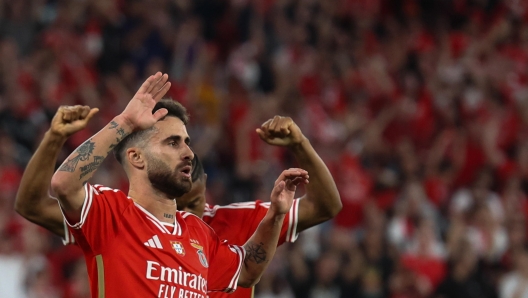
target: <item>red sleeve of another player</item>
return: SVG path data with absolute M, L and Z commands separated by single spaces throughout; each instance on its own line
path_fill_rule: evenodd
M 245 257 L 245 250 L 242 246 L 230 245 L 225 241 L 221 242 L 214 231 L 210 229 L 211 238 L 210 251 L 209 271 L 208 276 L 208 292 L 224 292 L 231 293 L 235 291 L 237 287 L 238 281 L 242 268 Z
M 66 237 L 75 236 L 75 241 L 86 251 L 90 251 L 93 253 L 98 253 L 106 247 L 115 237 L 120 219 L 123 212 L 127 205 L 128 198 L 123 192 L 99 185 L 91 185 L 87 183 L 84 187 L 85 189 L 85 199 L 83 205 L 79 222 L 72 222 L 65 218 L 65 222 L 69 227 L 71 234 L 66 233 Z
M 281 231 L 279 238 L 278 245 L 288 242 L 293 243 L 297 239 L 298 235 L 297 231 L 298 215 L 298 211 L 299 199 L 295 199 L 290 210 L 285 218 Z M 251 221 L 249 233 L 248 238 L 255 232 L 258 226 L 266 214 L 270 206 L 269 202 L 263 203 L 265 202 L 257 201 L 255 203 L 255 209 L 251 211 L 254 213 L 252 216 L 248 217 Z

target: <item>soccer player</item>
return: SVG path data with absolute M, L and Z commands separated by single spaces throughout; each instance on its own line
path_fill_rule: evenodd
M 237 285 L 251 287 L 258 281 L 274 253 L 285 216 L 290 210 L 296 185 L 309 182 L 307 172 L 300 169 L 291 169 L 284 171 L 276 182 L 272 192 L 270 208 L 253 235 L 242 247 L 221 242 L 212 229 L 197 217 L 188 212 L 177 212 L 175 198 L 183 195 L 191 189 L 191 161 L 194 155 L 189 146 L 190 140 L 186 131 L 187 117 L 185 109 L 174 101 L 160 101 L 170 86 L 167 75 L 158 73 L 146 80 L 121 114 L 117 116 L 106 126 L 72 153 L 52 177 L 51 188 L 57 194 L 61 209 L 68 225 L 85 256 L 90 277 L 92 297 L 204 297 L 211 291 L 233 292 Z M 91 185 L 87 182 L 113 148 L 129 179 L 130 185 L 128 196 L 121 191 L 98 185 Z
M 272 145 L 285 146 L 291 150 L 302 168 L 309 170 L 311 174 L 310 182 L 307 186 L 306 195 L 299 199 L 295 200 L 284 221 L 279 240 L 279 244 L 286 242 L 293 242 L 301 231 L 325 221 L 335 216 L 340 210 L 342 205 L 334 182 L 327 168 L 296 124 L 290 118 L 277 116 L 265 122 L 257 132 L 263 140 Z M 177 199 L 178 209 L 188 211 L 199 216 L 215 230 L 221 239 L 226 239 L 234 244 L 241 245 L 248 240 L 269 208 L 269 203 L 256 202 L 238 203 L 222 206 L 206 206 L 205 189 L 207 176 L 204 172 L 201 164 L 195 155 L 192 168 L 192 190 Z M 17 198 L 17 210 L 21 215 L 35 223 L 45 227 L 65 240 L 65 244 L 72 244 L 74 239 L 71 233 L 63 227 L 63 219 L 56 201 L 50 199 L 46 190 L 50 180 L 44 176 L 45 172 L 49 173 L 47 177 L 51 177 L 55 160 L 49 159 L 58 155 L 61 146 L 47 146 L 45 137 L 38 150 L 26 169 Z M 239 288 L 229 297 L 251 297 L 252 289 Z M 209 297 L 222 297 L 224 293 L 211 293 Z M 62 136 L 62 144 L 70 134 Z M 33 183 L 40 180 L 39 184 Z M 78 131 L 83 128 L 77 127 Z

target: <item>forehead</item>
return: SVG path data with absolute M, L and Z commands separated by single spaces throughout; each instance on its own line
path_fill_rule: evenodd
M 160 139 L 164 139 L 171 136 L 179 136 L 183 139 L 187 138 L 188 134 L 185 125 L 182 120 L 176 117 L 169 116 L 159 121 L 155 124 L 156 132 L 152 138 L 153 140 Z

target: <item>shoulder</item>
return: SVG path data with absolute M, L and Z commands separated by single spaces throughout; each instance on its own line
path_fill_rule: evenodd
M 183 211 L 178 211 L 179 216 L 185 223 L 188 226 L 198 227 L 204 229 L 211 229 L 204 221 L 197 216 L 192 213 Z
M 98 184 L 93 185 L 87 184 L 86 186 L 87 190 L 88 200 L 95 202 L 106 202 L 103 204 L 110 206 L 115 206 L 119 208 L 125 208 L 131 204 L 133 204 L 133 200 L 127 196 L 127 194 L 120 190 Z
M 121 197 L 128 198 L 126 194 L 122 191 L 121 190 L 108 187 L 98 184 L 92 185 L 88 184 L 87 187 L 91 188 L 95 195 L 103 195 L 101 194 L 107 195 L 112 195 Z
M 251 202 L 234 203 L 226 205 L 214 205 L 214 206 L 207 204 L 205 208 L 204 217 L 214 217 L 220 214 L 245 213 L 249 213 L 257 211 L 263 208 L 265 209 L 269 209 L 271 203 L 267 202 L 263 202 L 259 200 Z

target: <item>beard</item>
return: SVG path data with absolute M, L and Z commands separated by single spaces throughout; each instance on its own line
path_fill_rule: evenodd
M 171 170 L 169 166 L 160 160 L 154 157 L 150 156 L 148 159 L 147 172 L 148 178 L 152 186 L 156 189 L 172 198 L 180 197 L 191 190 L 192 186 L 192 182 L 182 177 L 178 177 L 179 172 L 178 169 Z

